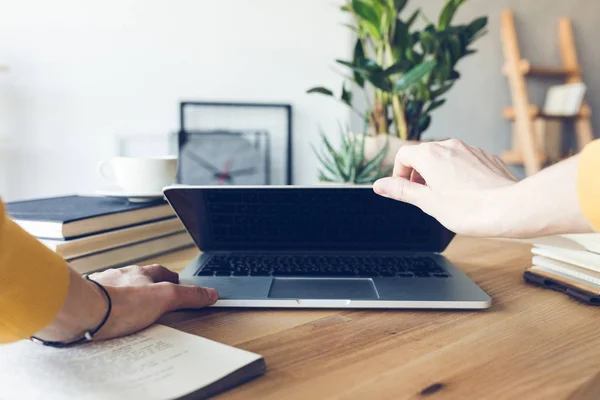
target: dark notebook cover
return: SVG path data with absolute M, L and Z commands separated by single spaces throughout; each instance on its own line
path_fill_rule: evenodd
M 111 214 L 120 213 L 153 207 L 166 204 L 166 201 L 162 200 L 142 203 L 131 203 L 125 200 L 101 197 L 92 197 L 72 195 L 68 196 L 30 200 L 7 203 L 6 208 L 7 213 L 11 218 L 16 220 L 37 221 L 47 221 L 65 224 L 72 222 L 89 219 Z

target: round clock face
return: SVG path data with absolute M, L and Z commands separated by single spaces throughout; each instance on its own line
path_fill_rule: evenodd
M 180 147 L 179 165 L 179 183 L 197 185 L 268 185 L 267 179 L 265 150 L 259 145 L 256 135 L 242 135 L 234 133 L 199 133 L 188 135 L 188 140 Z

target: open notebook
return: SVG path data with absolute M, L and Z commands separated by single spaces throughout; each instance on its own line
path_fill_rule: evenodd
M 264 359 L 259 355 L 215 342 L 161 325 L 155 325 L 145 330 L 123 338 L 91 343 L 66 349 L 49 348 L 27 341 L 0 346 L 0 399 L 78 399 L 83 400 L 126 399 L 193 399 L 206 398 L 240 384 L 264 373 L 265 369 Z

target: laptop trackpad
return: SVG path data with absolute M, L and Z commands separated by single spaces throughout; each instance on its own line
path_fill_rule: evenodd
M 295 278 L 274 278 L 269 293 L 269 298 L 288 299 L 346 299 L 350 300 L 361 299 L 378 299 L 379 297 L 372 279 L 329 279 L 325 278 L 321 279 Z

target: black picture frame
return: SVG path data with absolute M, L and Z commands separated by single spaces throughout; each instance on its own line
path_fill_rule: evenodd
M 293 127 L 292 129 L 293 120 L 292 105 L 283 103 L 263 103 L 241 102 L 225 102 L 203 101 L 182 101 L 180 104 L 179 116 L 180 122 L 179 137 L 183 136 L 190 130 L 186 124 L 186 109 L 193 107 L 209 107 L 230 108 L 234 110 L 237 108 L 256 108 L 282 110 L 286 113 L 286 122 L 287 128 L 286 137 L 287 145 L 285 150 L 286 154 L 285 177 L 286 185 L 292 185 L 294 181 L 292 169 L 293 163 Z M 218 129 L 234 130 L 223 127 Z M 260 130 L 260 127 L 250 127 L 253 129 L 255 128 Z

